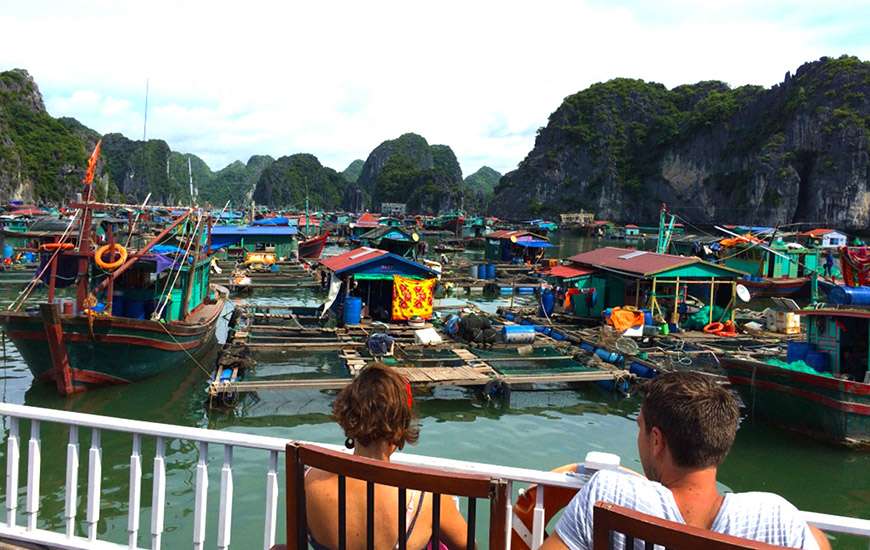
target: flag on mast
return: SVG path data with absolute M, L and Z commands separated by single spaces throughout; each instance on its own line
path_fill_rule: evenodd
M 89 159 L 88 164 L 87 170 L 83 180 L 84 184 L 88 185 L 92 184 L 94 179 L 95 173 L 96 164 L 98 159 L 100 155 L 101 147 L 101 138 L 97 143 Z

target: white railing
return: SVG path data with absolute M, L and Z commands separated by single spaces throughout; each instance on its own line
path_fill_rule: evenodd
M 7 418 L 8 425 L 5 504 L 6 518 L 0 525 L 0 537 L 68 549 L 109 549 L 138 548 L 143 467 L 142 460 L 143 437 L 154 437 L 155 449 L 153 464 L 150 536 L 152 549 L 161 549 L 166 501 L 166 460 L 166 441 L 179 440 L 195 443 L 198 455 L 195 470 L 194 504 L 192 546 L 196 549 L 205 548 L 208 487 L 208 447 L 223 446 L 223 460 L 220 470 L 220 498 L 216 542 L 219 549 L 229 548 L 231 541 L 233 505 L 233 452 L 235 448 L 255 449 L 263 452 L 266 485 L 263 548 L 268 549 L 275 544 L 279 495 L 278 455 L 284 451 L 287 439 L 186 427 L 9 404 L 0 404 L 0 416 Z M 129 460 L 128 543 L 124 545 L 98 539 L 102 470 L 102 431 L 132 433 L 132 447 Z M 44 422 L 68 426 L 69 438 L 66 448 L 66 465 L 63 533 L 37 528 L 40 508 L 41 426 Z M 533 483 L 561 487 L 580 487 L 584 480 L 576 476 L 519 468 L 398 453 L 392 458 L 395 462 L 436 468 L 453 472 L 476 473 L 506 480 L 512 485 Z M 91 429 L 91 439 L 88 451 L 88 479 L 86 510 L 86 537 L 76 535 L 79 456 L 79 428 Z M 825 530 L 870 537 L 870 520 L 804 512 L 806 520 Z M 30 436 L 27 446 L 27 482 L 23 525 L 18 523 L 17 512 L 19 497 L 20 419 L 30 420 Z M 542 543 L 544 534 L 544 490 L 538 490 L 532 528 L 516 529 L 535 549 Z M 514 531 L 512 501 L 505 510 L 508 520 L 508 532 Z

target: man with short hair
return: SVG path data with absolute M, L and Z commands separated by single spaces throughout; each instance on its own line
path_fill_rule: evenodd
M 565 509 L 554 534 L 545 541 L 542 550 L 588 550 L 592 548 L 592 527 L 593 508 L 596 502 L 603 501 L 669 520 L 734 536 L 791 548 L 831 549 L 824 534 L 801 519 L 797 508 L 778 495 L 760 492 L 719 494 L 716 482 L 717 467 L 723 462 L 735 439 L 739 418 L 739 407 L 733 395 L 706 376 L 698 373 L 666 373 L 649 382 L 637 421 L 639 429 L 637 443 L 645 477 L 618 471 L 601 471 L 595 474 Z M 619 537 L 619 546 L 625 542 Z

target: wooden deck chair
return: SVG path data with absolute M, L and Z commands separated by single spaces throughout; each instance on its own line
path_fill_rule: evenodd
M 614 544 L 617 532 L 624 537 L 624 549 L 629 550 L 634 548 L 636 541 L 642 541 L 646 550 L 652 550 L 655 546 L 667 548 L 667 550 L 723 550 L 742 549 L 765 550 L 781 549 L 781 547 L 727 535 L 663 519 L 609 503 L 597 502 L 593 510 L 593 550 L 610 550 L 617 547 Z
M 398 487 L 398 499 L 401 508 L 398 515 L 398 533 L 405 533 L 407 528 L 405 511 L 406 493 L 408 489 L 432 493 L 436 497 L 445 494 L 468 499 L 468 518 L 469 550 L 474 549 L 474 535 L 476 523 L 476 499 L 490 500 L 489 548 L 501 550 L 506 547 L 507 527 L 506 518 L 508 497 L 506 482 L 485 476 L 443 472 L 439 470 L 391 463 L 360 457 L 312 445 L 290 443 L 286 450 L 286 510 L 287 548 L 307 549 L 308 543 L 304 481 L 305 467 L 312 467 L 338 475 L 338 533 L 339 549 L 344 550 L 346 543 L 346 479 L 351 478 L 367 482 L 367 548 L 374 549 L 374 536 L 375 510 L 373 501 L 375 484 Z M 440 520 L 440 498 L 433 498 L 432 514 L 433 540 L 438 540 Z M 406 537 L 399 536 L 399 550 L 406 550 Z

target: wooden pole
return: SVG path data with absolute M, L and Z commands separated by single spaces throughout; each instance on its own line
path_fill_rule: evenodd
M 57 305 L 50 303 L 40 304 L 40 311 L 42 318 L 51 360 L 58 392 L 64 396 L 69 395 L 75 392 L 73 384 L 72 373 L 66 348 L 63 342 L 63 330 L 60 319 Z
M 708 324 L 713 322 L 714 296 L 715 284 L 715 279 L 711 278 L 710 284 L 709 303 L 709 319 Z
M 197 265 L 201 250 L 201 229 L 202 214 L 200 214 L 195 227 L 189 238 L 196 239 L 195 251 L 193 257 L 193 261 L 188 271 L 184 294 L 182 303 L 181 312 L 182 318 L 186 317 L 192 291 L 197 274 Z
M 678 275 L 675 283 L 674 304 L 672 316 L 672 323 L 676 325 L 679 319 L 679 314 L 678 307 L 679 309 L 680 287 L 680 279 Z

